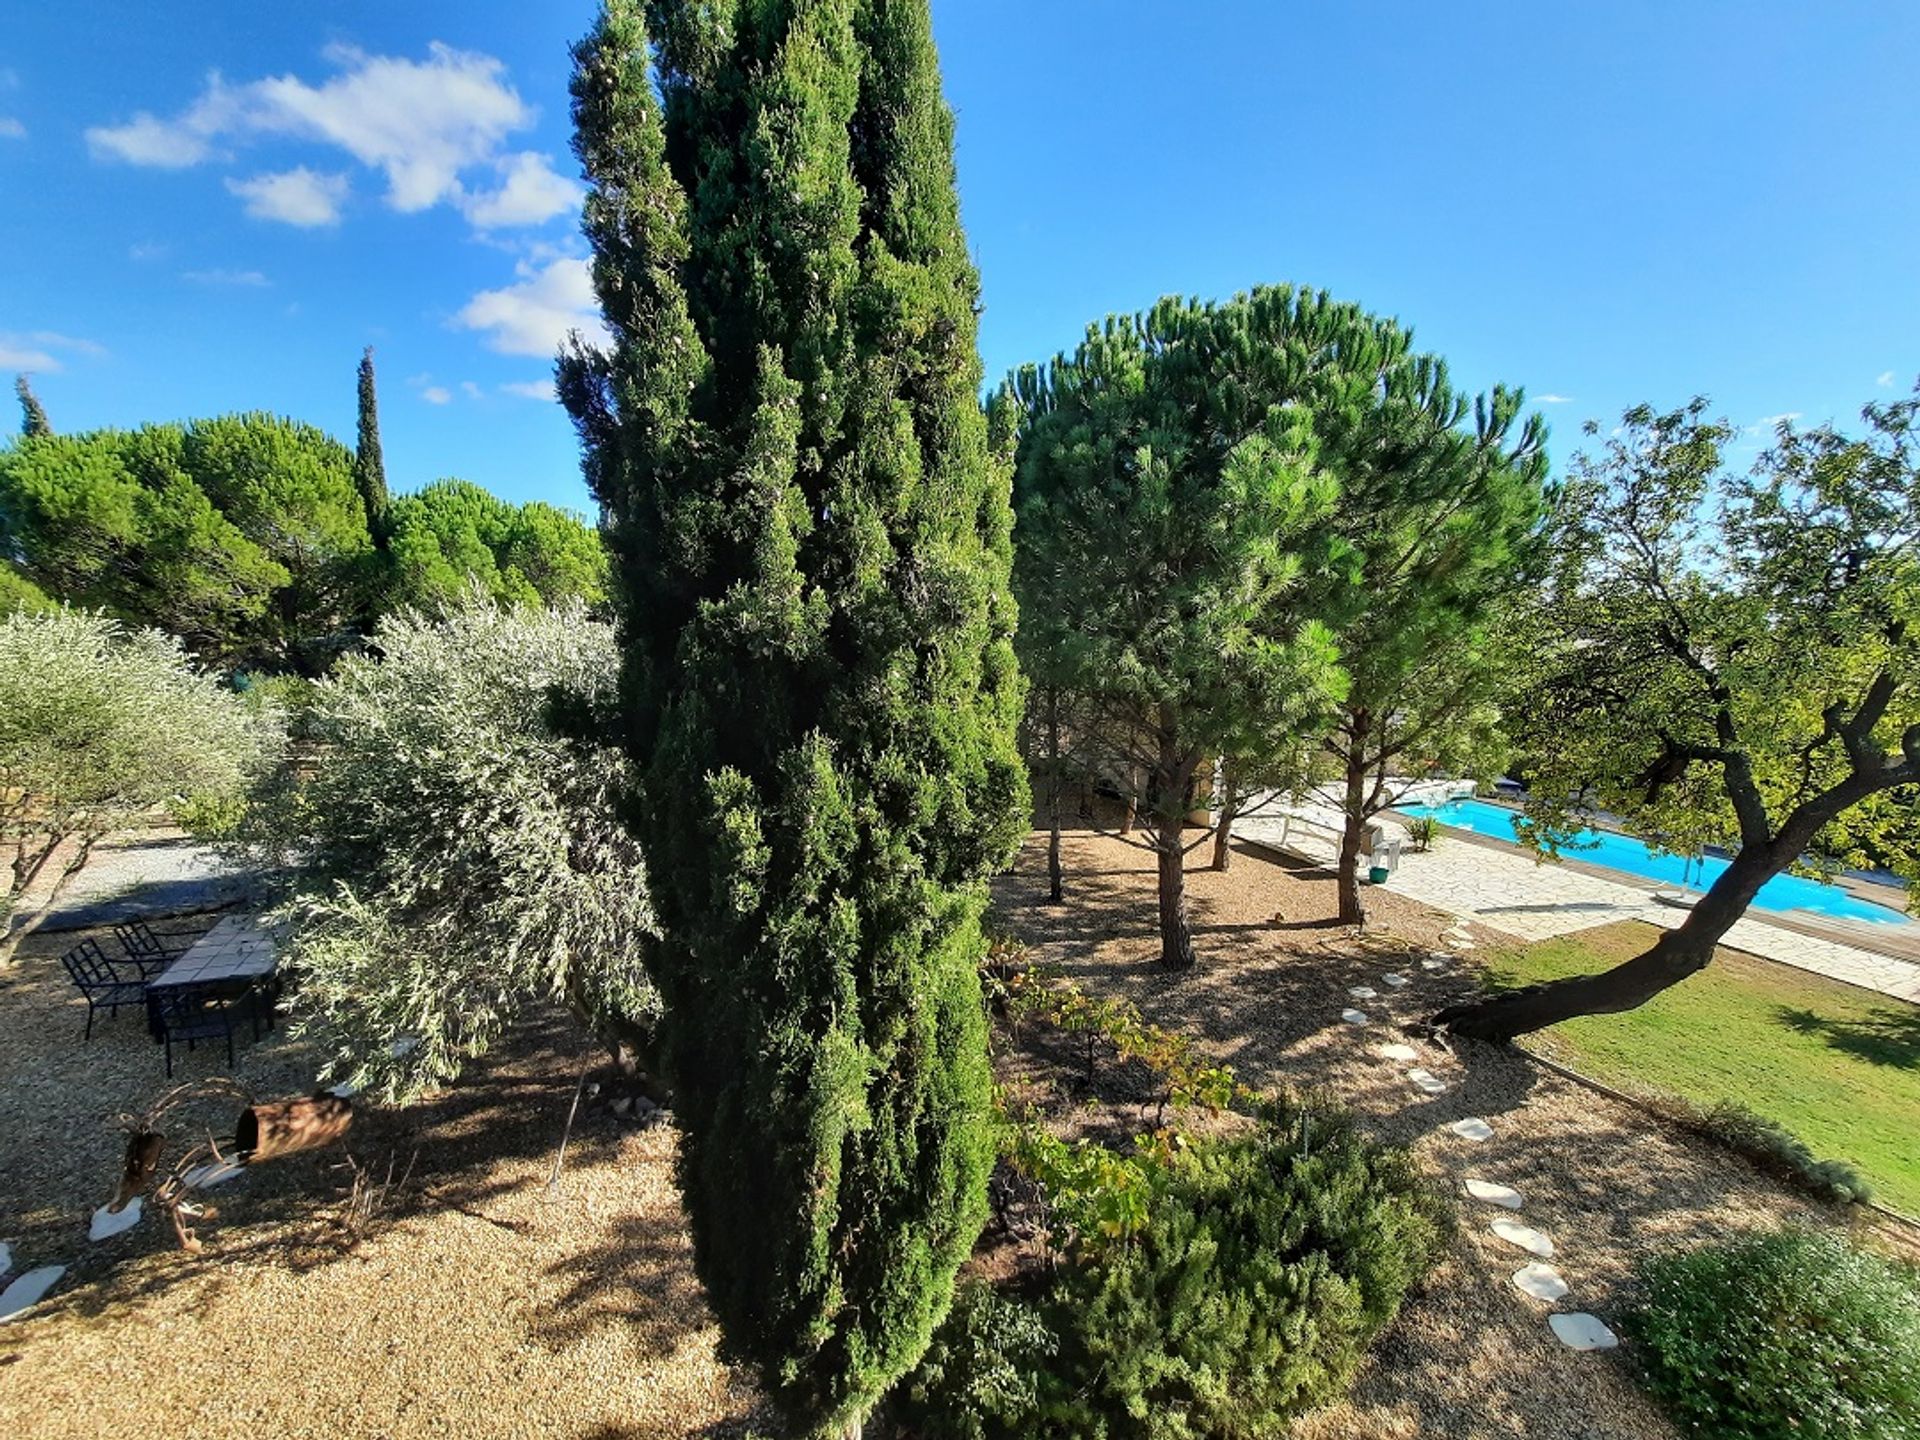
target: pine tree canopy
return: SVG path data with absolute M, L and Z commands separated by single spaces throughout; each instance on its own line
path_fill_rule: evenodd
M 977 282 L 959 222 L 950 137 L 925 0 L 805 0 L 776 4 L 610 1 L 575 57 L 576 147 L 591 185 L 584 218 L 612 351 L 569 347 L 558 388 L 582 435 L 586 477 L 605 510 L 624 649 L 625 738 L 641 770 L 634 806 L 663 932 L 657 960 L 684 1139 L 682 1170 L 701 1274 L 732 1345 L 758 1363 L 768 1391 L 804 1433 L 846 1432 L 923 1349 L 985 1214 L 988 1076 L 977 976 L 985 876 L 1009 860 L 1028 817 L 1024 775 L 1013 741 L 1023 692 L 1012 649 L 1008 465 L 992 451 L 978 397 Z

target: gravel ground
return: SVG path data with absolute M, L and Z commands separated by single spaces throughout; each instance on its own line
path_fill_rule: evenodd
M 340 1151 L 288 1157 L 214 1193 L 222 1214 L 200 1227 L 206 1251 L 185 1256 L 155 1217 L 98 1246 L 86 1242 L 87 1214 L 109 1194 L 124 1138 L 110 1117 L 148 1104 L 167 1087 L 138 1015 L 101 1021 L 90 1046 L 79 1043 L 84 1009 L 57 966 L 66 935 L 39 937 L 0 984 L 0 1239 L 11 1241 L 15 1270 L 56 1262 L 72 1267 L 47 1303 L 0 1330 L 0 1436 L 145 1437 L 156 1428 L 198 1437 L 544 1436 L 594 1440 L 743 1436 L 765 1422 L 748 1379 L 720 1363 L 672 1182 L 673 1132 L 583 1113 L 558 1187 L 544 1186 L 583 1050 L 559 1019 L 529 1026 L 446 1095 L 402 1110 L 362 1113 L 345 1148 L 374 1173 L 413 1171 L 360 1234 L 349 1227 Z M 1452 1182 L 1472 1173 L 1514 1185 L 1527 1196 L 1522 1218 L 1552 1234 L 1576 1304 L 1611 1317 L 1628 1292 L 1631 1264 L 1647 1250 L 1792 1216 L 1827 1221 L 1742 1162 L 1508 1054 L 1422 1052 L 1449 1090 L 1429 1100 L 1371 1051 L 1470 981 L 1427 974 L 1406 947 L 1434 945 L 1448 918 L 1378 889 L 1366 939 L 1331 924 L 1332 880 L 1240 851 L 1229 874 L 1190 874 L 1199 968 L 1179 978 L 1157 970 L 1151 857 L 1118 841 L 1078 832 L 1068 838 L 1069 903 L 1043 906 L 1044 836 L 997 887 L 998 921 L 1090 987 L 1130 994 L 1152 1020 L 1193 1030 L 1252 1083 L 1326 1090 Z M 1498 1436 L 1670 1440 L 1673 1434 L 1630 1382 L 1630 1355 L 1567 1353 L 1507 1278 L 1527 1257 L 1489 1235 L 1474 1203 L 1463 1200 L 1461 1236 L 1362 1373 L 1351 1401 L 1303 1420 L 1301 1440 Z M 313 1085 L 314 1055 L 280 1031 L 243 1049 L 235 1077 L 262 1098 L 302 1093 Z M 1382 990 L 1364 1030 L 1338 1020 L 1355 983 Z M 1469 1113 L 1488 1119 L 1497 1138 L 1470 1146 L 1441 1127 Z M 221 1073 L 205 1047 L 181 1066 L 182 1080 Z M 205 1127 L 232 1123 L 229 1103 L 191 1116 Z M 1397 994 L 1378 983 L 1388 969 L 1411 978 Z
M 0 1237 L 11 1241 L 15 1271 L 56 1262 L 72 1267 L 46 1303 L 0 1330 L 0 1435 L 95 1440 L 166 1433 L 203 1437 L 539 1436 L 602 1440 L 744 1435 L 756 1400 L 749 1382 L 716 1360 L 717 1334 L 695 1278 L 672 1172 L 674 1133 L 583 1111 L 558 1186 L 544 1188 L 581 1062 L 582 1045 L 562 1021 L 531 1025 L 452 1092 L 414 1107 L 359 1115 L 344 1147 L 376 1175 L 413 1173 L 357 1238 L 345 1222 L 347 1174 L 338 1148 L 268 1164 L 211 1193 L 222 1213 L 198 1227 L 206 1250 L 187 1256 L 155 1215 L 100 1245 L 86 1241 L 88 1213 L 110 1195 L 124 1139 L 110 1116 L 149 1103 L 166 1088 L 160 1055 L 133 1014 L 97 1023 L 92 1044 L 80 1044 L 84 1007 L 65 985 L 53 946 L 41 944 L 0 980 Z M 315 1057 L 280 1031 L 242 1050 L 234 1077 L 262 1098 L 310 1090 Z M 177 1067 L 179 1080 L 219 1074 L 224 1059 L 203 1047 Z M 230 1128 L 235 1106 L 229 1101 L 192 1112 L 201 1125 Z
M 1572 1295 L 1552 1307 L 1524 1296 L 1508 1279 L 1530 1257 L 1490 1234 L 1486 1222 L 1508 1213 L 1461 1197 L 1459 1237 L 1362 1373 L 1350 1401 L 1303 1419 L 1294 1431 L 1303 1440 L 1364 1440 L 1422 1436 L 1522 1436 L 1556 1440 L 1669 1440 L 1676 1434 L 1633 1384 L 1630 1350 L 1580 1355 L 1563 1349 L 1544 1323 L 1551 1309 L 1585 1309 L 1611 1319 L 1630 1295 L 1633 1265 L 1649 1252 L 1792 1218 L 1825 1225 L 1833 1214 L 1804 1202 L 1740 1159 L 1538 1067 L 1519 1054 L 1473 1046 L 1456 1056 L 1399 1030 L 1472 986 L 1470 962 L 1437 977 L 1419 965 L 1453 919 L 1383 888 L 1368 890 L 1368 934 L 1336 926 L 1332 876 L 1238 846 L 1228 874 L 1191 869 L 1187 878 L 1199 965 L 1185 976 L 1159 970 L 1152 856 L 1118 839 L 1077 831 L 1066 837 L 1067 902 L 1046 906 L 1044 836 L 1034 837 L 996 894 L 997 921 L 1090 990 L 1129 995 L 1151 1021 L 1197 1033 L 1250 1084 L 1323 1092 L 1354 1111 L 1376 1135 L 1409 1146 L 1427 1168 L 1455 1190 L 1468 1175 L 1510 1184 L 1526 1197 L 1518 1219 L 1550 1234 Z M 1411 1043 L 1448 1090 L 1428 1098 L 1375 1050 L 1387 1042 Z M 1470 1115 L 1486 1119 L 1496 1136 L 1475 1145 L 1445 1128 Z M 1371 1023 L 1357 1028 L 1339 1019 L 1347 1006 L 1367 1012 Z M 1390 971 L 1409 977 L 1404 990 L 1392 991 L 1379 978 Z M 1352 1000 L 1348 986 L 1371 986 L 1380 998 Z M 1482 949 L 1499 937 L 1471 926 Z

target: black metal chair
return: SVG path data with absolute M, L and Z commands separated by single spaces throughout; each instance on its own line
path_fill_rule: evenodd
M 98 1009 L 107 1008 L 111 1017 L 121 1005 L 142 1005 L 145 998 L 145 975 L 132 979 L 116 969 L 96 940 L 87 939 L 65 954 L 61 960 L 73 982 L 87 1001 L 88 1009 L 84 1039 L 90 1041 L 91 1027 Z
M 157 933 L 142 920 L 137 918 L 114 927 L 114 932 L 126 950 L 131 960 L 148 979 L 157 974 L 189 948 L 191 941 Z
M 235 1067 L 234 1031 L 241 1025 L 252 1024 L 257 1039 L 258 1017 L 254 1010 L 252 990 L 235 992 L 211 987 L 191 986 L 160 986 L 151 992 L 159 1022 L 168 1079 L 173 1075 L 172 1045 L 183 1040 L 191 1053 L 197 1039 L 224 1039 L 229 1071 Z

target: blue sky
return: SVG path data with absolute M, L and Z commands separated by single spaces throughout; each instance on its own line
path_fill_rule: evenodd
M 1074 343 L 1087 321 L 1174 292 L 1213 296 L 1273 280 L 1313 285 L 1401 318 L 1469 384 L 1522 383 L 1553 422 L 1557 460 L 1576 448 L 1580 421 L 1705 392 L 1759 444 L 1770 416 L 1850 419 L 1863 401 L 1907 392 L 1920 368 L 1920 84 L 1920 5 L 1885 3 L 1350 4 L 935 0 L 966 220 L 983 276 L 982 346 L 989 376 Z M 363 344 L 376 346 L 389 474 L 399 489 L 458 473 L 508 496 L 586 505 L 569 426 L 543 392 L 552 340 L 587 307 L 566 111 L 567 48 L 592 15 L 585 2 L 266 5 L 120 4 L 21 7 L 0 38 L 0 370 L 26 369 L 63 430 L 266 407 L 351 435 L 354 367 Z

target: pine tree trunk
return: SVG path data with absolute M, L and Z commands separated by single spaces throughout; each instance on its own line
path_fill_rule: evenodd
M 1212 867 L 1215 871 L 1224 872 L 1230 870 L 1232 826 L 1238 812 L 1238 799 L 1231 776 L 1222 757 L 1217 772 L 1220 795 L 1220 810 L 1214 840 Z
M 1049 689 L 1047 710 L 1048 724 L 1049 780 L 1048 790 L 1050 831 L 1048 852 L 1049 904 L 1060 904 L 1064 898 L 1061 853 L 1061 793 L 1062 785 L 1060 753 L 1059 696 L 1057 689 Z
M 1197 757 L 1181 755 L 1177 742 L 1177 730 L 1170 715 L 1163 710 L 1156 767 L 1152 777 L 1149 799 L 1158 855 L 1158 900 L 1162 964 L 1171 970 L 1191 969 L 1195 960 L 1185 892 L 1183 841 L 1185 810 Z
M 1677 929 L 1665 932 L 1649 950 L 1607 971 L 1537 985 L 1481 1001 L 1447 1008 L 1433 1016 L 1431 1023 L 1459 1036 L 1501 1043 L 1577 1016 L 1620 1013 L 1639 1006 L 1706 967 L 1719 940 L 1743 914 L 1762 885 L 1784 869 L 1801 847 L 1776 840 L 1772 845 L 1744 848 Z
M 1346 924 L 1362 924 L 1365 917 L 1358 881 L 1359 858 L 1366 820 L 1364 809 L 1366 770 L 1364 743 L 1366 728 L 1366 712 L 1351 712 L 1348 717 L 1350 739 L 1345 754 L 1342 834 L 1337 866 L 1338 920 Z

